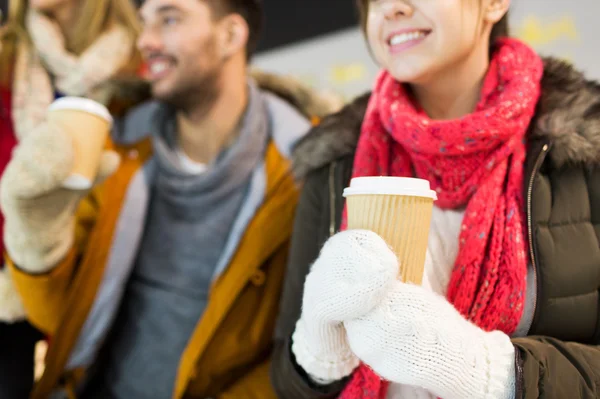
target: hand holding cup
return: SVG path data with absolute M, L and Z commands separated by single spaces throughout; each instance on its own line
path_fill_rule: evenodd
M 103 130 L 89 141 L 79 140 L 78 133 L 85 137 L 86 132 L 97 133 L 102 122 L 87 124 L 84 118 L 67 119 L 66 112 L 57 112 L 46 121 L 26 135 L 16 148 L 0 182 L 0 203 L 5 219 L 4 235 L 5 247 L 13 262 L 26 271 L 36 273 L 45 272 L 52 268 L 68 253 L 74 242 L 75 214 L 80 200 L 88 193 L 92 186 L 110 176 L 119 166 L 119 157 L 115 152 L 103 150 L 108 133 Z M 108 124 L 104 123 L 103 129 L 107 129 Z M 83 148 L 86 152 L 79 152 Z M 87 167 L 80 167 L 82 163 Z
M 399 259 L 398 276 L 402 282 L 408 282 L 418 285 L 422 283 L 433 206 L 433 202 L 437 199 L 436 193 L 431 189 L 428 181 L 423 179 L 396 177 L 361 177 L 352 179 L 350 186 L 343 191 L 347 200 L 348 218 L 348 229 L 363 229 L 373 231 L 385 240 Z

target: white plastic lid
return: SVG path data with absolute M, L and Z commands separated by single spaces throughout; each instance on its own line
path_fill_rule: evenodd
M 73 190 L 86 190 L 92 188 L 92 181 L 89 179 L 79 174 L 72 174 L 62 183 L 62 187 Z
M 56 100 L 49 106 L 48 111 L 49 112 L 57 110 L 77 110 L 89 113 L 105 119 L 109 124 L 113 125 L 113 119 L 107 108 L 103 105 L 93 100 L 81 97 L 63 97 Z
M 382 177 L 365 177 L 353 178 L 350 183 L 350 187 L 346 188 L 343 193 L 344 197 L 355 195 L 400 195 L 422 197 L 430 198 L 437 200 L 436 192 L 430 189 L 430 185 L 427 180 L 415 178 L 380 176 Z

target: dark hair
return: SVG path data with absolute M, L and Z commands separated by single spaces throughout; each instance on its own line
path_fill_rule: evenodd
M 493 26 L 490 37 L 490 44 L 492 47 L 495 41 L 503 37 L 507 37 L 510 35 L 509 28 L 508 17 L 508 13 Z M 356 0 L 359 16 L 360 25 L 363 31 L 366 32 L 366 28 L 368 12 L 369 2 L 371 0 Z
M 493 45 L 497 40 L 501 38 L 510 36 L 509 21 L 509 16 L 507 12 L 492 28 L 490 39 L 490 43 Z
M 238 14 L 242 16 L 248 25 L 249 31 L 249 35 L 246 48 L 247 59 L 250 59 L 258 47 L 259 40 L 262 33 L 264 22 L 263 0 L 206 0 L 209 4 L 218 18 L 230 14 Z

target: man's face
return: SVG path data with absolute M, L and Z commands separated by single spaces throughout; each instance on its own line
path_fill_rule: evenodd
M 140 11 L 141 18 L 143 22 L 143 30 L 138 41 L 138 47 L 147 63 L 149 80 L 151 84 L 154 97 L 160 100 L 183 106 L 193 98 L 201 95 L 212 96 L 215 92 L 224 58 L 218 49 L 216 36 L 218 27 L 213 18 L 212 11 L 204 1 L 198 0 L 146 0 Z

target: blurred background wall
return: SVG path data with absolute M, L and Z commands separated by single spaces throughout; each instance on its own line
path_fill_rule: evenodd
M 0 0 L 0 11 L 2 12 L 3 18 L 4 20 L 4 17 L 6 14 L 8 6 L 8 0 Z
M 274 72 L 291 74 L 316 87 L 336 91 L 350 98 L 369 89 L 378 69 L 371 59 L 361 34 L 356 25 L 356 19 L 352 0 L 266 0 L 267 26 L 263 46 L 254 61 L 255 66 Z M 543 55 L 551 55 L 571 61 L 592 78 L 600 79 L 600 46 L 597 41 L 600 36 L 600 24 L 597 19 L 600 14 L 600 0 L 578 0 L 570 1 L 548 0 L 513 0 L 512 15 L 512 34 L 528 42 Z

